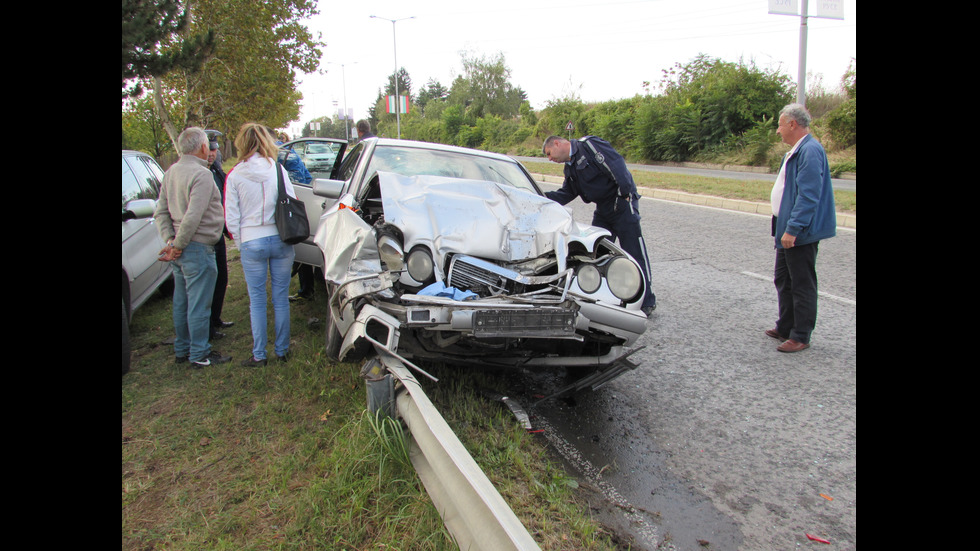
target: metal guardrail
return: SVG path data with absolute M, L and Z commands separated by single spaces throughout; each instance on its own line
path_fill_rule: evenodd
M 462 551 L 532 551 L 540 548 L 468 452 L 425 394 L 418 382 L 400 358 L 379 349 L 378 365 L 371 369 L 370 364 L 366 365 L 365 373 L 372 371 L 374 376 L 379 376 L 385 369 L 390 375 L 374 379 L 368 378 L 368 406 L 384 410 L 391 415 L 395 409 L 411 433 L 410 459 L 445 524 Z M 378 388 L 382 396 L 393 394 L 382 398 L 372 397 L 372 383 Z M 392 375 L 402 384 L 395 391 Z

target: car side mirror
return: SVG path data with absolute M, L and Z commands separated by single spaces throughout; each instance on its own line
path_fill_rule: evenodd
M 141 218 L 148 218 L 153 216 L 156 208 L 156 201 L 152 199 L 137 199 L 127 202 L 122 214 L 122 221 Z
M 312 194 L 330 199 L 335 199 L 339 198 L 343 189 L 345 181 L 317 178 L 312 181 Z

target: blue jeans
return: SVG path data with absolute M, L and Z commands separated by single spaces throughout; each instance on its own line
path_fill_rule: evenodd
M 266 350 L 267 338 L 267 300 L 266 281 L 271 278 L 271 297 L 274 311 L 275 327 L 275 353 L 279 356 L 285 356 L 289 349 L 290 331 L 290 312 L 288 294 L 292 265 L 295 255 L 293 246 L 285 243 L 277 235 L 251 240 L 240 244 L 240 256 L 250 301 L 250 317 L 253 340 L 253 357 L 259 360 L 267 358 Z
M 174 279 L 173 306 L 173 318 L 176 335 L 174 349 L 176 357 L 187 357 L 192 361 L 204 360 L 210 353 L 210 313 L 217 273 L 214 247 L 191 241 L 182 252 L 179 258 L 171 262 Z

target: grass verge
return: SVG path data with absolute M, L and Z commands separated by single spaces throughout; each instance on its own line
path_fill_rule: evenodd
M 652 172 L 636 170 L 632 172 L 636 186 L 657 189 L 667 189 L 684 192 L 757 202 L 769 202 L 775 176 L 749 180 L 707 177 L 663 172 Z M 834 190 L 834 198 L 837 211 L 856 215 L 856 192 L 845 190 Z M 524 166 L 533 173 L 562 176 L 562 165 L 545 161 L 543 162 L 523 162 Z
M 131 371 L 122 377 L 122 548 L 184 550 L 319 549 L 342 550 L 445 550 L 457 549 L 404 452 L 404 435 L 399 424 L 379 421 L 365 411 L 366 395 L 358 364 L 328 362 L 322 354 L 325 295 L 321 287 L 314 300 L 291 303 L 291 360 L 253 369 L 238 366 L 251 352 L 248 300 L 237 248 L 228 247 L 229 284 L 222 318 L 235 323 L 213 347 L 235 358 L 229 363 L 195 371 L 173 362 L 172 339 L 171 299 L 158 293 L 135 313 L 131 329 L 133 360 Z M 624 548 L 591 515 L 588 505 L 576 492 L 577 485 L 550 456 L 544 440 L 523 430 L 503 405 L 490 403 L 476 391 L 477 385 L 493 387 L 495 380 L 475 374 L 445 372 L 425 391 L 543 550 L 603 550 Z M 273 334 L 270 306 L 269 335 Z

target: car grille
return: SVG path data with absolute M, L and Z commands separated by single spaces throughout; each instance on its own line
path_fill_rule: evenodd
M 485 293 L 496 295 L 514 291 L 508 288 L 514 281 L 520 278 L 520 274 L 472 257 L 458 255 L 454 257 L 450 265 L 450 272 L 448 280 L 448 285 L 457 289 L 474 291 L 478 294 Z
M 458 289 L 471 291 L 482 297 L 508 295 L 513 297 L 534 295 L 542 299 L 544 294 L 560 293 L 560 297 L 551 296 L 554 301 L 564 300 L 571 280 L 572 270 L 568 269 L 560 273 L 548 275 L 526 275 L 471 256 L 457 255 L 452 258 L 446 285 Z

